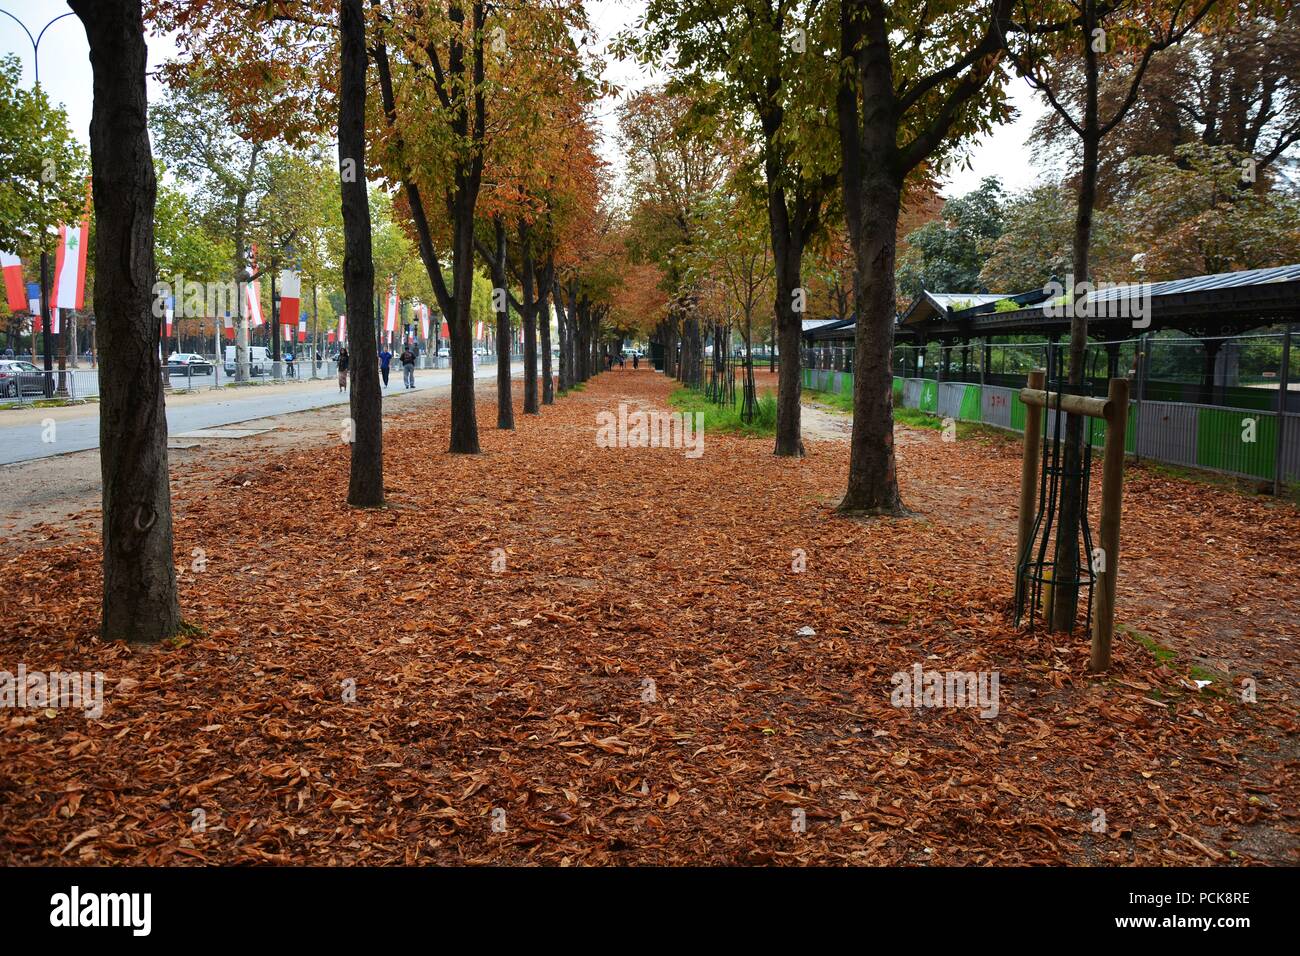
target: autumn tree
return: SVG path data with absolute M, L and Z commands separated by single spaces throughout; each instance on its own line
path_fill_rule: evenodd
M 1020 0 L 1024 15 L 1058 27 L 1050 30 L 1023 29 L 1013 36 L 1007 50 L 1019 73 L 1044 96 L 1060 119 L 1077 136 L 1079 149 L 1075 221 L 1072 248 L 1072 282 L 1066 292 L 1072 301 L 1083 298 L 1091 278 L 1090 254 L 1102 141 L 1121 124 L 1135 102 L 1155 55 L 1181 41 L 1204 20 L 1217 0 Z M 1069 414 L 1066 421 L 1054 558 L 1054 595 L 1051 628 L 1058 631 L 1072 631 L 1077 616 L 1081 494 L 1084 421 L 1081 415 Z M 1074 391 L 1083 387 L 1088 337 L 1088 317 L 1084 309 L 1072 309 L 1065 385 Z M 1102 112 L 1101 92 L 1103 75 L 1120 90 L 1107 113 Z M 1080 85 L 1073 102 L 1064 95 L 1072 82 L 1066 77 L 1076 77 Z M 1048 369 L 1049 378 L 1056 378 L 1057 369 Z
M 777 455 L 801 455 L 800 418 L 800 335 L 808 298 L 801 274 L 805 251 L 823 225 L 827 200 L 834 190 L 839 166 L 833 121 L 824 92 L 835 87 L 837 66 L 827 39 L 833 26 L 833 6 L 823 0 L 650 0 L 643 21 L 619 38 L 621 47 L 648 62 L 666 62 L 677 83 L 718 111 L 744 119 L 741 129 L 760 152 L 774 265 L 774 307 L 781 356 L 775 449 Z
M 97 224 L 96 243 L 97 280 L 94 295 L 100 350 L 100 449 L 103 502 L 102 514 L 103 586 L 101 634 L 104 640 L 156 641 L 175 634 L 181 625 L 174 561 L 165 413 L 159 347 L 160 327 L 153 310 L 155 177 L 147 124 L 146 70 L 148 61 L 140 0 L 72 0 L 70 5 L 86 29 L 94 84 L 90 137 L 93 196 Z

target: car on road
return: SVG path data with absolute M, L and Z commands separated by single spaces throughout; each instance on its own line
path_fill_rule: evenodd
M 445 347 L 439 349 L 437 353 L 439 358 L 450 358 L 451 352 L 449 348 Z
M 173 353 L 168 359 L 166 368 L 169 375 L 196 376 L 204 376 L 211 375 L 213 370 L 213 363 L 200 354 L 194 353 Z
M 16 398 L 22 395 L 42 395 L 45 390 L 45 373 L 37 366 L 29 362 L 18 360 L 0 360 L 0 397 L 9 397 Z

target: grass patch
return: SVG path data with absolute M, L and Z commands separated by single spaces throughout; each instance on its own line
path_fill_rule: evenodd
M 78 406 L 97 402 L 98 398 L 83 398 L 81 399 L 40 399 L 23 402 L 19 401 L 7 402 L 0 404 L 0 410 L 16 410 L 36 408 L 52 408 Z
M 568 388 L 559 390 L 557 394 L 562 397 L 571 392 L 578 392 L 585 391 L 586 387 L 586 382 L 578 382 Z
M 714 404 L 702 392 L 686 387 L 680 387 L 669 396 L 669 404 L 678 411 L 703 414 L 703 430 L 718 433 L 731 433 L 755 437 L 774 436 L 776 424 L 776 399 L 772 390 L 768 389 L 758 395 L 756 413 L 753 422 L 745 423 L 740 416 L 740 401 L 735 406 Z
M 893 410 L 894 423 L 910 427 L 939 431 L 943 430 L 943 420 L 934 414 L 902 406 L 896 406 Z M 1003 441 L 1008 440 L 1008 432 L 977 422 L 956 421 L 958 440 L 972 438 L 982 438 L 995 439 Z M 851 414 L 853 410 L 853 398 L 851 393 L 831 392 L 805 388 L 804 392 L 813 396 L 820 402 L 836 410 Z
M 1160 644 L 1151 636 L 1129 625 L 1119 624 L 1116 628 L 1119 633 L 1128 637 L 1151 654 L 1158 663 L 1167 665 L 1172 669 L 1181 664 L 1185 665 L 1189 679 L 1212 682 L 1204 689 L 1200 692 L 1232 696 L 1229 675 L 1205 667 L 1196 663 L 1182 662 L 1175 651 Z
M 1272 479 L 1242 478 L 1178 465 L 1161 463 L 1150 459 L 1144 459 L 1138 462 L 1130 461 L 1127 468 L 1149 473 L 1153 476 L 1186 481 L 1253 498 L 1272 497 Z M 1300 485 L 1283 483 L 1277 501 L 1300 507 Z

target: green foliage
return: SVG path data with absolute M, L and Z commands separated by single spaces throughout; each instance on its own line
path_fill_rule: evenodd
M 1155 280 L 1287 264 L 1300 261 L 1300 200 L 1293 192 L 1268 188 L 1264 183 L 1243 181 L 1243 164 L 1250 158 L 1230 148 L 1193 143 L 1178 147 L 1172 156 L 1135 157 L 1124 168 L 1132 178 L 1132 190 L 1117 206 L 1135 253 L 1135 278 Z
M 906 236 L 907 250 L 901 258 L 896 271 L 899 291 L 910 301 L 924 290 L 939 292 L 976 291 L 981 285 L 980 274 L 985 260 L 1003 229 L 1003 190 L 997 178 L 988 177 L 974 190 L 961 197 L 948 200 L 943 206 L 941 219 L 924 225 Z
M 11 55 L 0 57 L 0 246 L 30 260 L 38 255 L 43 241 L 47 252 L 54 248 L 46 228 L 81 220 L 86 202 L 87 153 L 69 129 L 66 111 L 50 102 L 44 91 L 23 87 L 19 58 Z

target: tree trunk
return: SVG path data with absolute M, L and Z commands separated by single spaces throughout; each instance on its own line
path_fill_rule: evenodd
M 854 238 L 856 331 L 853 375 L 854 405 L 847 491 L 838 508 L 842 513 L 899 515 L 904 512 L 898 491 L 893 426 L 892 353 L 895 307 L 895 272 L 896 226 L 900 211 L 901 187 L 878 174 L 860 192 L 863 202 L 861 227 Z
M 537 300 L 537 312 L 539 320 L 542 380 L 542 403 L 548 405 L 554 404 L 554 383 L 552 369 L 550 325 L 550 313 L 548 302 L 554 271 L 553 254 L 549 252 L 545 264 L 540 272 Z
M 781 356 L 778 373 L 777 418 L 774 455 L 802 457 L 805 452 L 801 437 L 801 401 L 802 381 L 800 371 L 799 351 L 801 339 L 801 313 L 794 312 L 794 297 L 801 284 L 802 247 L 788 236 L 773 231 L 776 297 L 775 302 L 776 340 Z
M 159 322 L 153 313 L 155 175 L 147 126 L 146 80 L 147 56 L 140 0 L 72 0 L 70 5 L 86 29 L 93 75 L 93 103 L 90 130 L 93 194 L 97 226 L 94 303 L 103 350 L 100 373 L 100 447 L 102 486 L 103 586 L 101 634 L 105 641 L 157 641 L 177 633 L 181 624 L 174 560 Z
M 556 308 L 557 326 L 560 356 L 559 365 L 559 391 L 564 392 L 571 388 L 572 384 L 568 360 L 569 355 L 568 342 L 570 335 L 568 327 L 568 319 L 565 312 L 562 290 L 560 282 L 554 282 L 552 291 Z
M 455 312 L 450 323 L 452 375 L 451 392 L 451 432 L 449 448 L 450 453 L 477 454 L 480 449 L 477 429 L 474 387 L 471 318 L 472 290 L 474 271 L 474 210 L 476 195 L 465 188 L 459 190 L 456 199 L 457 212 L 454 225 L 453 276 Z
M 505 225 L 498 218 L 494 222 L 495 246 L 492 264 L 493 297 L 502 305 L 497 312 L 496 325 L 498 429 L 513 430 L 515 426 L 513 412 L 511 385 L 511 336 L 509 312 L 508 282 L 506 272 L 507 241 Z
M 377 364 L 376 319 L 373 309 L 374 275 L 371 241 L 371 223 L 365 175 L 365 115 L 367 58 L 362 0 L 341 0 L 340 11 L 341 63 L 338 124 L 342 211 L 345 247 L 343 269 L 347 331 L 351 347 L 349 371 L 350 378 L 351 454 L 348 503 L 356 507 L 380 507 L 384 500 L 382 450 L 382 402 Z
M 524 354 L 525 378 L 523 410 L 525 414 L 539 414 L 538 391 L 538 368 L 535 287 L 536 270 L 528 226 L 521 221 L 519 225 L 522 299 L 521 317 L 524 331 Z
M 1098 61 L 1091 43 L 1096 13 L 1095 4 L 1086 4 L 1082 36 L 1085 78 L 1084 104 L 1081 141 L 1083 149 L 1073 243 L 1073 285 L 1070 290 L 1071 326 L 1068 356 L 1068 384 L 1071 390 L 1082 389 L 1089 324 L 1084 310 L 1077 308 L 1079 285 L 1088 281 L 1090 266 L 1089 258 L 1093 213 L 1095 207 L 1100 141 L 1098 102 Z M 1079 533 L 1082 484 L 1088 477 L 1080 475 L 1082 460 L 1083 416 L 1072 414 L 1065 416 L 1065 444 L 1061 456 L 1063 470 L 1056 535 L 1051 631 L 1066 632 L 1073 631 L 1078 609 L 1078 587 L 1074 583 L 1079 571 Z M 1056 370 L 1048 369 L 1049 387 Z

